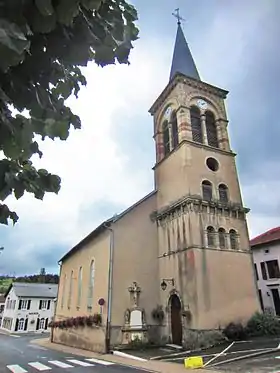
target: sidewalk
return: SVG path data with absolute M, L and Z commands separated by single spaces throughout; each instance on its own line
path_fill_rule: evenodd
M 68 354 L 72 354 L 89 358 L 96 358 L 105 360 L 139 369 L 140 368 L 149 372 L 162 373 L 186 373 L 188 369 L 185 369 L 183 365 L 172 363 L 160 361 L 139 361 L 118 356 L 111 354 L 100 354 L 92 352 L 74 348 L 50 342 L 51 341 L 47 338 L 42 339 L 35 339 L 30 342 L 49 349 L 51 349 L 62 352 Z M 210 372 L 209 370 L 203 369 L 198 370 L 202 373 Z M 212 373 L 220 373 L 220 371 L 211 370 Z M 226 372 L 229 373 L 229 371 Z

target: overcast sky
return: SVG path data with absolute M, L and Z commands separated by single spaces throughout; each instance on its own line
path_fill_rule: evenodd
M 36 273 L 44 266 L 48 272 L 58 272 L 57 260 L 67 251 L 103 220 L 124 209 L 153 189 L 153 174 L 151 169 L 155 160 L 152 119 L 148 113 L 148 109 L 168 82 L 171 61 L 176 31 L 176 21 L 171 14 L 176 7 L 180 7 L 182 15 L 186 20 L 182 26 L 197 65 L 202 80 L 230 91 L 227 102 L 232 149 L 238 153 L 237 162 L 245 205 L 251 208 L 248 220 L 251 237 L 279 224 L 280 210 L 280 149 L 279 144 L 280 132 L 278 108 L 280 104 L 279 88 L 280 84 L 280 0 L 133 0 L 139 12 L 140 39 L 136 43 L 130 59 L 132 65 L 100 68 L 91 63 L 84 71 L 89 84 L 80 93 L 78 100 L 70 99 L 71 108 L 82 118 L 82 130 L 74 131 L 66 142 L 55 142 L 47 141 L 43 143 L 44 158 L 36 164 L 62 176 L 62 188 L 59 195 L 47 195 L 42 203 L 27 195 L 18 201 L 9 200 L 10 207 L 15 208 L 20 216 L 20 222 L 14 227 L 0 227 L 1 243 L 6 248 L 0 257 L 0 274 L 14 274 L 19 275 Z

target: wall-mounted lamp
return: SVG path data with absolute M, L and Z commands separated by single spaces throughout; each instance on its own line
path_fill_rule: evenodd
M 167 283 L 170 283 L 172 286 L 173 288 L 175 284 L 174 278 L 170 278 L 172 279 L 163 279 L 161 283 L 161 287 L 163 291 L 165 291 L 167 287 Z

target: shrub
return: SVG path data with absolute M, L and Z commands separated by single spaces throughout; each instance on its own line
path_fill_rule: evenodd
M 269 335 L 271 336 L 280 335 L 280 322 L 278 318 L 273 315 L 266 313 L 255 313 L 249 320 L 247 323 L 246 330 L 247 330 L 247 334 L 251 336 L 264 336 Z
M 102 323 L 102 315 L 99 313 L 95 313 L 92 318 L 93 323 L 96 325 L 101 325 Z
M 223 334 L 228 338 L 226 339 L 233 341 L 244 340 L 246 337 L 246 331 L 242 324 L 240 323 L 235 323 L 231 322 L 233 323 L 228 324 L 224 330 L 223 329 Z

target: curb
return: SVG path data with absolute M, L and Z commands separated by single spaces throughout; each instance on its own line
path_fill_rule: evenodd
M 230 359 L 225 361 L 219 362 L 209 365 L 209 367 L 213 367 L 216 366 L 233 362 L 238 361 L 249 358 L 250 357 L 255 357 L 262 356 L 273 353 L 278 352 L 280 352 L 280 348 L 276 347 L 278 348 L 271 349 L 270 351 L 263 351 L 245 355 Z
M 112 351 L 112 354 L 118 356 L 126 358 L 144 362 L 147 362 L 148 360 L 129 354 L 119 351 Z

